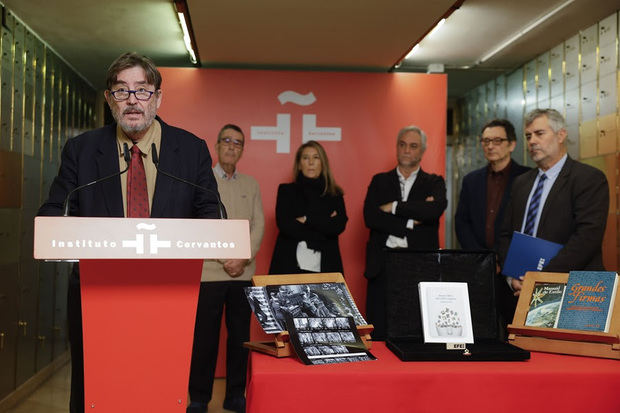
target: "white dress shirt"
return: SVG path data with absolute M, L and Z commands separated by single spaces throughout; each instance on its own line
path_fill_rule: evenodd
M 401 201 L 405 201 L 408 199 L 409 193 L 417 177 L 420 168 L 417 169 L 410 174 L 408 178 L 405 178 L 398 167 L 396 168 L 401 190 Z M 390 248 L 408 248 L 407 238 L 405 237 L 400 238 L 393 235 L 389 235 L 386 241 L 386 246 Z M 406 224 L 407 229 L 413 229 L 414 225 L 414 219 L 409 219 Z M 392 204 L 392 214 L 396 213 L 398 201 L 394 201 Z

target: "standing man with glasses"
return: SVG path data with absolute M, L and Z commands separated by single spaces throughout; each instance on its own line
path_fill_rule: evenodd
M 489 122 L 482 128 L 480 142 L 483 150 L 484 156 L 488 162 L 487 166 L 471 172 L 463 178 L 459 201 L 455 217 L 455 227 L 457 239 L 464 250 L 493 250 L 497 239 L 512 185 L 516 177 L 531 169 L 515 162 L 511 157 L 516 145 L 516 136 L 514 127 L 508 120 L 496 119 Z
M 515 178 L 531 169 L 521 165 L 510 158 L 516 146 L 516 135 L 514 127 L 507 119 L 494 119 L 482 127 L 480 141 L 485 158 L 488 162 L 487 166 L 471 172 L 463 178 L 459 201 L 455 217 L 455 229 L 457 238 L 462 248 L 466 250 L 495 250 L 505 210 Z M 506 324 L 504 318 L 511 317 L 512 299 L 512 292 L 507 284 L 502 281 L 494 283 L 496 291 L 496 297 L 508 297 L 504 299 L 498 299 L 498 315 L 501 319 L 500 326 Z
M 161 76 L 151 59 L 134 53 L 125 53 L 114 61 L 107 72 L 105 97 L 116 123 L 87 132 L 67 141 L 62 152 L 60 169 L 51 186 L 47 201 L 40 208 L 38 215 L 63 215 L 63 204 L 69 192 L 79 186 L 125 170 L 124 145 L 132 151 L 127 174 L 119 175 L 78 191 L 70 197 L 69 215 L 89 217 L 213 218 L 218 218 L 217 185 L 211 167 L 212 161 L 205 141 L 184 130 L 165 124 L 156 114 L 162 101 Z M 69 280 L 68 304 L 69 336 L 72 360 L 72 374 L 70 412 L 85 412 L 82 327 L 79 268 L 76 264 Z M 208 189 L 211 192 L 198 190 L 189 185 L 158 174 L 151 157 L 152 144 L 159 154 L 159 167 L 171 174 Z
M 244 292 L 245 287 L 251 286 L 251 280 L 256 268 L 255 257 L 258 252 L 264 232 L 264 221 L 262 203 L 259 186 L 256 180 L 250 176 L 238 172 L 236 167 L 244 151 L 244 135 L 239 125 L 227 124 L 220 130 L 215 148 L 218 155 L 218 162 L 213 169 L 218 185 L 222 201 L 231 219 L 248 219 L 250 225 L 251 259 L 208 260 L 204 261 L 196 320 L 189 386 L 189 391 L 191 402 L 187 409 L 187 413 L 203 413 L 207 411 L 208 404 L 211 399 L 218 352 L 221 322 L 225 306 L 225 317 L 227 332 L 226 361 L 226 390 L 223 408 L 237 412 L 245 412 L 245 391 L 248 351 L 243 347 L 243 343 L 249 340 L 249 334 L 251 310 Z
M 501 263 L 505 260 L 513 232 L 516 231 L 564 245 L 558 254 L 543 267 L 542 271 L 555 272 L 568 272 L 574 270 L 604 270 L 602 258 L 602 242 L 609 210 L 609 190 L 606 177 L 600 170 L 574 160 L 568 156 L 566 146 L 567 134 L 564 117 L 554 109 L 536 109 L 525 116 L 525 136 L 530 157 L 538 167 L 516 178 L 500 233 L 498 248 Z M 508 283 L 514 292 L 514 297 L 518 296 L 521 290 L 523 277 L 518 278 L 506 277 Z M 516 304 L 516 298 L 511 302 L 513 314 Z

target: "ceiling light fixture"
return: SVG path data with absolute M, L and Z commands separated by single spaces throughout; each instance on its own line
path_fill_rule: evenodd
M 446 19 L 444 18 L 442 18 L 435 26 L 430 32 L 427 37 L 429 37 L 431 36 L 438 31 L 439 28 L 445 23 Z
M 191 43 L 191 40 L 184 13 L 178 12 L 178 17 L 182 28 L 183 34 L 183 40 L 186 48 L 189 53 L 191 62 L 196 65 L 197 59 Z
M 439 27 L 443 25 L 448 17 L 455 11 L 458 10 L 465 0 L 457 0 L 433 25 L 433 26 L 420 37 L 405 54 L 400 57 L 394 65 L 390 68 L 389 72 L 391 72 L 395 69 L 400 67 L 403 61 L 410 58 L 419 50 L 420 44 L 425 37 L 429 36 L 436 31 Z
M 511 45 L 524 36 L 536 27 L 543 23 L 558 13 L 576 0 L 568 0 L 566 1 L 534 21 L 502 43 L 490 52 L 483 56 L 476 64 L 481 64 L 488 60 L 497 54 Z
M 420 48 L 420 44 L 419 43 L 415 45 L 411 50 L 405 57 L 404 59 L 408 59 L 412 57 L 419 49 Z
M 183 33 L 183 40 L 191 61 L 194 65 L 200 66 L 200 60 L 198 54 L 198 50 L 194 36 L 186 0 L 175 0 L 174 3 L 176 8 L 177 14 Z

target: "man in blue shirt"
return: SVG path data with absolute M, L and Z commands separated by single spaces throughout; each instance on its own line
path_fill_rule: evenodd
M 498 249 L 501 264 L 505 261 L 513 230 L 564 245 L 558 254 L 545 265 L 542 270 L 550 272 L 568 272 L 572 270 L 604 270 L 601 247 L 609 209 L 609 190 L 606 177 L 600 170 L 574 160 L 568 156 L 566 147 L 567 133 L 564 119 L 560 113 L 552 109 L 536 109 L 525 116 L 525 135 L 528 151 L 537 168 L 517 177 L 513 185 L 512 192 L 500 234 Z M 514 292 L 512 313 L 516 305 L 516 299 L 522 287 L 523 276 L 519 279 L 507 277 L 507 281 Z

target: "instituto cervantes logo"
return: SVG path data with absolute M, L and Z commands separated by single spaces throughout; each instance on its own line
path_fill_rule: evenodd
M 134 249 L 136 255 L 157 255 L 163 249 L 234 249 L 236 246 L 234 242 L 228 242 L 220 240 L 210 240 L 206 241 L 175 239 L 177 240 L 162 239 L 160 241 L 156 224 L 139 223 L 135 225 L 137 231 L 134 239 L 120 239 L 102 238 L 94 236 L 87 239 L 51 239 L 51 248 L 76 249 L 106 249 L 127 248 Z
M 276 126 L 251 126 L 251 140 L 272 140 L 276 141 L 276 153 L 290 153 L 291 139 L 291 113 L 276 113 Z M 302 115 L 302 144 L 311 140 L 320 141 L 341 141 L 342 132 L 340 127 L 317 127 L 317 114 L 306 113 Z M 291 103 L 302 106 L 309 106 L 316 102 L 316 97 L 312 91 L 304 95 L 294 91 L 289 90 L 283 92 L 278 95 L 278 99 L 281 105 Z

